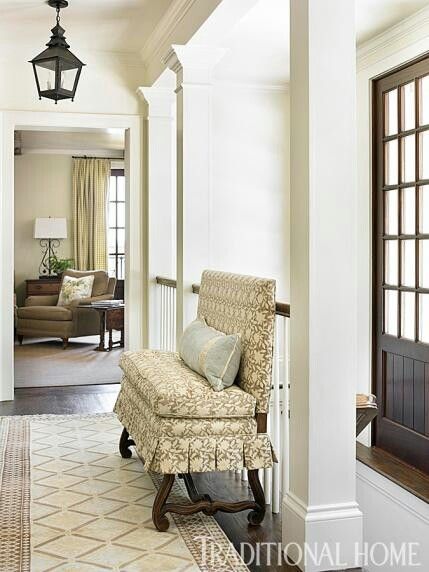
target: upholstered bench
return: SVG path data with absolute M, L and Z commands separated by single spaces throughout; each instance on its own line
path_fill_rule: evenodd
M 271 382 L 275 309 L 275 281 L 212 271 L 204 271 L 199 296 L 198 317 L 206 320 L 207 324 L 226 334 L 240 333 L 242 351 L 239 371 L 234 385 L 221 391 L 214 391 L 206 379 L 193 371 L 174 353 L 149 350 L 123 353 L 120 364 L 124 374 L 115 410 L 124 428 L 119 449 L 123 457 L 132 456 L 129 446 L 134 444 L 147 469 L 164 474 L 164 478 L 153 507 L 153 522 L 159 530 L 166 530 L 169 525 L 165 513 L 191 514 L 201 511 L 209 515 L 218 511 L 235 512 L 252 509 L 248 516 L 250 524 L 261 524 L 265 514 L 265 498 L 258 476 L 258 469 L 272 467 L 275 457 L 266 428 Z M 190 473 L 241 469 L 248 468 L 249 480 L 255 499 L 238 502 L 214 501 L 207 495 L 198 495 Z M 169 504 L 167 500 L 176 475 L 183 476 L 192 503 L 187 505 Z

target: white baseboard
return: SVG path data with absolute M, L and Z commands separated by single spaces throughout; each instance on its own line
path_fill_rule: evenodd
M 362 540 L 362 528 L 363 516 L 356 502 L 311 506 L 307 506 L 292 493 L 288 493 L 283 500 L 283 546 L 291 560 L 295 562 L 303 572 L 320 572 L 330 570 L 338 570 L 360 566 L 358 555 L 360 551 L 356 550 L 356 546 L 360 547 Z

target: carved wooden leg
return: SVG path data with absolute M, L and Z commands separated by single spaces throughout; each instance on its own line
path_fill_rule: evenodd
M 252 525 L 260 525 L 264 519 L 266 508 L 265 495 L 261 484 L 259 478 L 258 470 L 248 470 L 248 480 L 254 496 L 255 501 L 258 507 L 248 513 L 248 522 Z
M 161 485 L 159 489 L 153 505 L 152 515 L 152 519 L 155 526 L 159 531 L 163 532 L 168 530 L 170 524 L 168 519 L 165 515 L 165 507 L 167 499 L 169 495 L 175 479 L 175 474 L 165 474 Z
M 17 335 L 19 336 L 17 336 L 19 344 L 22 345 L 23 343 L 24 336 L 19 334 Z
M 131 446 L 135 445 L 134 441 L 133 440 L 129 438 L 129 434 L 127 430 L 124 428 L 121 435 L 119 445 L 119 450 L 122 457 L 123 458 L 130 458 L 132 455 L 132 451 L 128 448 Z
M 63 344 L 63 348 L 64 350 L 67 349 L 68 345 L 69 338 L 62 338 Z

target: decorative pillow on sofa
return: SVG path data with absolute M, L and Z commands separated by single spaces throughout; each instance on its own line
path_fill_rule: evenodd
M 215 391 L 219 391 L 233 384 L 239 369 L 241 354 L 241 345 L 240 334 L 227 335 L 207 325 L 204 319 L 193 321 L 185 330 L 182 337 L 179 354 L 187 366 L 207 379 Z
M 90 297 L 91 297 L 94 280 L 94 275 L 76 278 L 69 276 L 64 276 L 57 305 L 60 306 L 64 306 L 69 305 L 72 301 Z

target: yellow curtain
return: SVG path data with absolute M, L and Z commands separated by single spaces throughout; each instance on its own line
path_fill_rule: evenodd
M 74 254 L 76 270 L 108 270 L 107 230 L 107 211 L 110 174 L 110 161 L 105 159 L 90 159 L 81 158 L 73 160 L 73 209 L 74 231 Z

